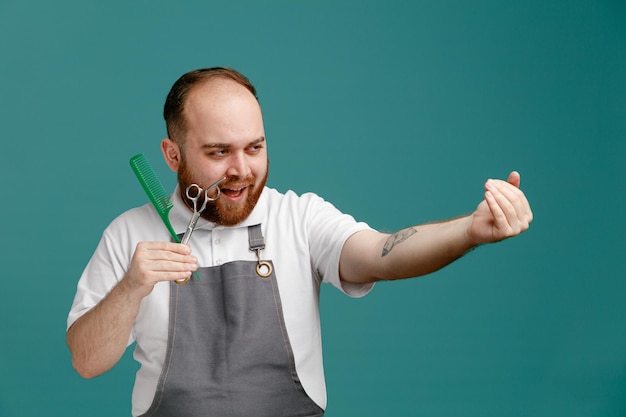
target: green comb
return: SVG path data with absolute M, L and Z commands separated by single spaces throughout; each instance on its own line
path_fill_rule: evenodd
M 144 154 L 137 154 L 130 159 L 130 165 L 134 172 L 142 187 L 148 196 L 164 224 L 170 232 L 172 239 L 177 243 L 181 243 L 169 220 L 169 212 L 172 208 L 173 204 L 158 178 L 146 158 Z M 189 281 L 187 279 L 175 282 L 178 284 L 183 284 Z M 195 274 L 198 281 L 200 278 L 196 270 Z
M 158 178 L 146 158 L 144 154 L 137 154 L 130 159 L 130 165 L 140 183 L 175 242 L 181 243 L 169 220 L 169 212 L 173 206 L 173 204 Z

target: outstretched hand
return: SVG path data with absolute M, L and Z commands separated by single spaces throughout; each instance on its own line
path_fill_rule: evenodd
M 514 170 L 509 176 L 507 181 L 490 179 L 485 184 L 485 198 L 478 206 L 472 217 L 469 233 L 470 240 L 476 245 L 486 243 L 496 242 L 519 234 L 527 230 L 533 218 L 530 206 L 523 192 L 519 189 L 520 181 L 520 174 Z

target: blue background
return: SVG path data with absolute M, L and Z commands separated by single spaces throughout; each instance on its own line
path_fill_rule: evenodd
M 256 84 L 264 112 L 271 163 L 270 185 L 281 190 L 314 191 L 371 226 L 387 231 L 471 212 L 482 197 L 484 180 L 518 170 L 536 217 L 529 231 L 516 239 L 479 248 L 446 269 L 419 279 L 380 284 L 364 299 L 354 300 L 325 285 L 322 292 L 323 335 L 329 402 L 327 416 L 626 416 L 626 179 L 626 3 L 620 0 L 424 1 L 215 2 L 209 1 L 84 1 L 2 0 L 0 4 L 0 118 L 2 129 L 3 227 L 0 344 L 0 416 L 128 415 L 135 364 L 129 352 L 113 371 L 92 380 L 83 380 L 73 371 L 65 340 L 65 322 L 79 276 L 107 224 L 122 211 L 147 201 L 127 162 L 134 153 L 144 152 L 168 189 L 176 179 L 163 163 L 158 144 L 165 133 L 161 118 L 162 104 L 171 84 L 186 70 L 215 65 L 236 67 Z

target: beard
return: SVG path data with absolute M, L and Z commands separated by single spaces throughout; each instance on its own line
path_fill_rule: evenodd
M 257 177 L 252 175 L 244 178 L 237 176 L 229 176 L 219 187 L 223 189 L 247 187 L 247 196 L 244 202 L 234 204 L 227 203 L 223 198 L 207 202 L 206 209 L 199 215 L 204 219 L 222 226 L 233 226 L 242 222 L 248 217 L 256 205 L 265 185 L 267 181 L 269 170 L 269 160 L 265 175 L 261 182 L 255 187 L 257 181 Z M 204 187 L 195 180 L 188 168 L 184 156 L 180 163 L 178 174 L 178 180 L 181 197 L 187 207 L 193 210 L 193 201 L 187 198 L 185 190 L 189 185 L 194 183 Z M 203 202 L 201 198 L 198 202 L 198 208 Z

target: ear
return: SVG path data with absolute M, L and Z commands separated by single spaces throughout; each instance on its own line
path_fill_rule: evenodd
M 172 140 L 168 138 L 164 138 L 161 143 L 161 148 L 165 161 L 171 170 L 178 173 L 179 166 L 181 159 L 181 153 L 178 145 Z

